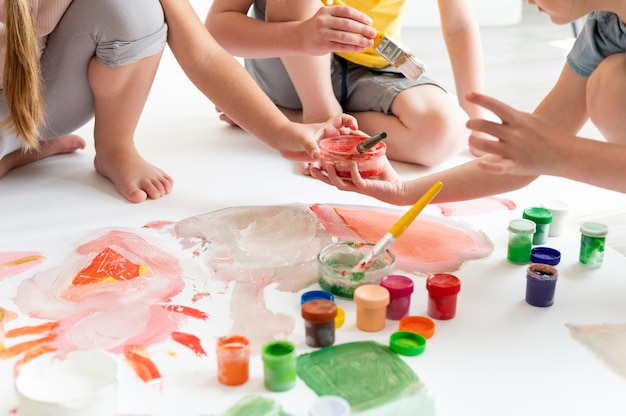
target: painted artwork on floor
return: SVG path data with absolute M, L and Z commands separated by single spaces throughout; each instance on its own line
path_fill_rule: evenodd
M 403 214 L 396 210 L 356 206 L 348 206 L 291 204 L 274 206 L 245 206 L 222 209 L 175 222 L 153 222 L 140 229 L 104 229 L 91 232 L 63 259 L 45 259 L 45 253 L 4 253 L 0 277 L 5 279 L 24 274 L 12 303 L 5 305 L 6 344 L 0 359 L 16 359 L 15 367 L 42 354 L 60 350 L 97 349 L 123 356 L 138 378 L 146 382 L 161 379 L 161 370 L 154 359 L 151 347 L 173 341 L 199 357 L 205 356 L 207 345 L 220 334 L 194 333 L 192 324 L 209 325 L 216 312 L 207 311 L 204 306 L 219 301 L 229 305 L 230 332 L 246 334 L 256 350 L 270 340 L 289 337 L 294 328 L 294 316 L 272 311 L 266 300 L 266 290 L 295 294 L 317 282 L 317 255 L 323 247 L 335 241 L 376 242 Z M 489 256 L 494 248 L 487 236 L 466 224 L 452 219 L 423 215 L 414 222 L 395 243 L 392 248 L 397 257 L 396 270 L 419 276 L 435 272 L 450 272 L 462 267 L 465 262 Z M 28 269 L 45 261 L 48 267 L 29 276 Z

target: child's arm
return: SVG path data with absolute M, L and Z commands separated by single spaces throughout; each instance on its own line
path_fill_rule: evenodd
M 248 10 L 255 0 L 214 0 L 204 23 L 218 42 L 233 55 L 248 58 L 272 58 L 286 56 L 317 56 L 335 52 L 357 52 L 372 46 L 375 31 L 370 25 L 372 20 L 366 15 L 348 6 L 324 7 L 320 0 L 303 0 L 299 2 L 287 2 L 268 0 L 266 14 L 271 15 L 283 14 L 291 9 L 295 13 L 301 13 L 301 7 L 305 6 L 310 9 L 307 14 L 288 19 L 276 20 L 272 22 L 264 22 L 247 16 Z
M 438 0 L 442 32 L 448 52 L 454 78 L 459 103 L 471 118 L 484 118 L 486 113 L 483 108 L 467 101 L 464 97 L 471 92 L 484 92 L 484 75 L 483 54 L 478 23 L 471 8 L 469 0 Z
M 439 172 L 411 180 L 402 180 L 388 161 L 380 177 L 376 179 L 363 179 L 359 174 L 357 164 L 353 163 L 350 181 L 338 177 L 332 166 L 327 166 L 327 173 L 323 173 L 319 168 L 311 167 L 309 171 L 310 176 L 332 185 L 341 190 L 360 193 L 394 205 L 411 205 L 437 181 L 444 183 L 444 187 L 434 199 L 432 203 L 440 203 L 467 200 L 490 196 L 519 189 L 531 183 L 536 177 L 512 175 L 492 175 L 479 168 L 478 160 L 486 160 L 491 157 L 487 155 L 458 166 Z
M 263 93 L 241 65 L 212 38 L 187 0 L 161 0 L 168 26 L 168 44 L 185 73 L 199 90 L 243 128 L 277 151 L 283 156 L 292 160 L 312 160 L 320 156 L 315 135 L 319 133 L 319 125 L 304 125 L 290 122 Z M 356 121 L 351 117 L 343 115 L 334 119 L 331 127 L 338 128 L 344 124 L 356 129 Z
M 587 80 L 577 75 L 566 64 L 556 84 L 532 115 L 517 111 L 494 99 L 480 95 L 470 96 L 472 101 L 489 109 L 501 118 L 503 124 L 473 120 L 468 124 L 469 128 L 480 130 L 499 137 L 498 143 L 472 138 L 473 145 L 500 157 L 489 163 L 481 163 L 480 167 L 486 171 L 497 174 L 537 175 L 542 174 L 558 176 L 621 192 L 626 192 L 626 132 L 619 143 L 608 143 L 601 141 L 581 138 L 576 135 L 587 119 L 586 100 Z
M 320 0 L 267 0 L 266 22 L 247 17 L 245 13 L 252 2 L 248 0 L 235 1 L 236 8 L 231 0 L 214 0 L 205 24 L 217 38 L 231 53 L 249 58 L 264 58 L 277 57 L 281 58 L 301 101 L 303 122 L 318 122 L 343 112 L 335 97 L 331 83 L 329 53 L 335 51 L 359 51 L 372 44 L 372 38 L 376 32 L 369 25 L 370 21 L 369 17 L 349 7 L 324 7 Z

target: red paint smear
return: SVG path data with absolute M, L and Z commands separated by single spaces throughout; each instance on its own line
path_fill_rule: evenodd
M 207 355 L 201 345 L 199 338 L 193 335 L 185 333 L 179 332 L 172 332 L 171 336 L 173 340 L 190 349 L 195 352 L 196 356 L 205 356 Z
M 192 298 L 192 302 L 195 303 L 205 297 L 211 297 L 211 294 L 208 292 L 198 292 L 200 293 L 196 293 Z
M 142 227 L 142 228 L 151 229 L 156 229 L 156 230 L 165 228 L 173 224 L 173 222 L 171 221 L 159 220 L 161 221 L 154 221 L 147 224 Z
M 512 201 L 505 199 L 493 197 L 488 197 L 486 198 L 452 203 L 438 204 L 436 205 L 441 211 L 443 216 L 449 217 L 452 216 L 473 216 L 489 214 L 490 213 L 505 210 L 512 210 L 516 209 L 516 204 Z
M 107 247 L 94 258 L 90 265 L 78 272 L 72 283 L 76 286 L 97 283 L 101 282 L 110 278 L 117 280 L 131 280 L 139 276 L 141 266 L 131 262 L 115 251 Z
M 7 338 L 23 336 L 24 335 L 29 335 L 52 331 L 54 329 L 59 326 L 59 322 L 50 322 L 35 326 L 28 326 L 17 328 L 7 331 L 5 335 Z
M 190 317 L 191 317 L 203 320 L 206 320 L 210 317 L 206 313 L 197 309 L 181 305 L 161 305 L 165 310 L 174 312 L 181 313 Z
M 145 382 L 151 381 L 155 379 L 161 378 L 161 375 L 155 364 L 147 357 L 142 354 L 144 354 L 140 347 L 129 345 L 124 347 L 124 356 L 139 378 Z

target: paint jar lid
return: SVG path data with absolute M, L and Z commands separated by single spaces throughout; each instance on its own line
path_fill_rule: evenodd
M 335 328 L 339 328 L 344 325 L 345 319 L 345 310 L 341 307 L 337 305 L 337 314 L 335 318 Z
M 427 317 L 423 316 L 406 316 L 399 321 L 399 330 L 407 332 L 413 332 L 417 333 L 421 335 L 426 339 L 431 338 L 434 333 L 435 329 L 435 325 L 434 321 Z
M 14 387 L 17 394 L 19 413 L 26 415 L 56 415 L 63 414 L 86 415 L 114 415 L 118 406 L 118 365 L 116 359 L 111 355 L 101 350 L 76 350 L 69 352 L 65 351 L 57 353 L 42 354 L 21 365 L 14 381 Z M 73 381 L 66 384 L 73 384 L 81 380 L 81 385 L 79 389 L 72 389 L 58 381 L 67 379 Z
M 509 222 L 508 231 L 519 234 L 533 234 L 536 229 L 536 224 L 532 221 L 528 219 L 514 219 Z
M 537 224 L 545 225 L 546 224 L 550 224 L 552 221 L 552 213 L 549 209 L 541 207 L 532 207 L 526 208 L 523 212 L 523 218 L 531 220 Z
M 530 263 L 537 263 L 546 264 L 554 266 L 559 264 L 561 259 L 561 254 L 558 250 L 551 248 L 542 246 L 540 247 L 534 247 L 531 251 Z
M 379 285 L 368 284 L 357 287 L 354 292 L 354 301 L 358 306 L 369 309 L 384 308 L 390 303 L 389 291 L 385 288 Z
M 332 301 L 324 299 L 318 299 L 309 301 L 302 305 L 301 310 L 302 318 L 310 322 L 327 322 L 335 319 L 337 315 L 337 309 L 336 304 Z
M 414 284 L 412 279 L 406 276 L 400 275 L 389 275 L 382 278 L 380 282 L 380 285 L 386 288 L 389 292 L 390 298 L 393 299 L 409 296 L 413 293 L 414 289 Z
M 390 349 L 398 354 L 409 356 L 415 356 L 420 354 L 425 350 L 426 344 L 426 338 L 419 334 L 414 332 L 402 331 L 391 333 L 390 340 Z
M 329 395 L 325 395 L 317 398 L 309 410 L 308 416 L 350 416 L 351 412 L 351 407 L 348 401 L 342 397 Z
M 444 273 L 437 273 L 439 274 L 434 274 L 428 277 L 426 281 L 426 287 L 430 296 L 435 298 L 449 296 L 457 294 L 460 290 L 460 281 L 455 275 Z
M 307 302 L 312 300 L 323 299 L 334 301 L 334 295 L 328 291 L 322 290 L 314 290 L 305 292 L 301 296 L 301 305 Z
M 581 225 L 580 230 L 581 233 L 587 236 L 594 237 L 605 237 L 608 233 L 608 227 L 604 224 L 593 222 L 586 222 Z

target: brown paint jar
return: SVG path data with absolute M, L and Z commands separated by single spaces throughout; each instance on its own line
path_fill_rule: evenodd
M 333 301 L 324 299 L 316 299 L 304 303 L 301 307 L 301 312 L 305 325 L 305 330 L 306 344 L 311 347 L 318 348 L 329 346 L 335 343 L 335 318 L 337 315 L 337 306 Z

